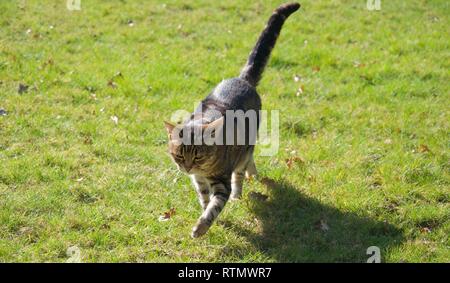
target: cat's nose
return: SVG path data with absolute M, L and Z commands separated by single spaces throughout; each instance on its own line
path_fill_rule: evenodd
M 188 173 L 192 168 L 192 164 L 187 165 L 186 163 L 185 165 L 185 169 Z

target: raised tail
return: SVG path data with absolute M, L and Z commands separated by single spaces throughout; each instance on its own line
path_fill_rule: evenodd
M 248 59 L 246 64 L 242 70 L 239 77 L 249 82 L 252 86 L 256 86 L 260 80 L 265 67 L 269 58 L 271 51 L 275 45 L 277 38 L 285 21 L 289 16 L 300 8 L 300 3 L 289 3 L 280 6 L 274 11 L 267 24 L 260 36 Z

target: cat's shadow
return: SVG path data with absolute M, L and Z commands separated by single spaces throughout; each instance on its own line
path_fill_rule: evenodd
M 261 253 L 263 257 L 276 262 L 366 262 L 371 255 L 367 255 L 367 249 L 372 246 L 380 247 L 381 253 L 381 260 L 383 261 L 383 252 L 394 247 L 403 241 L 402 231 L 390 224 L 360 216 L 354 213 L 344 212 L 304 195 L 294 187 L 285 181 L 277 182 L 268 178 L 263 178 L 262 181 L 267 188 L 269 197 L 266 201 L 261 198 L 251 199 L 247 197 L 249 208 L 258 222 L 259 227 L 251 231 L 243 226 L 225 220 L 221 221 L 222 225 L 246 239 L 253 246 L 249 248 L 244 245 L 228 246 L 221 251 L 223 258 L 245 258 L 249 251 Z M 359 215 L 365 215 L 362 211 Z

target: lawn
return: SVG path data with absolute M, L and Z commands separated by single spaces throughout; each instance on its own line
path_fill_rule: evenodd
M 81 10 L 68 10 L 65 1 L 0 1 L 0 262 L 65 262 L 71 259 L 67 250 L 78 250 L 84 262 L 366 262 L 368 246 L 380 247 L 382 262 L 450 262 L 450 161 L 449 157 L 450 5 L 444 0 L 382 1 L 381 11 L 368 11 L 365 1 L 301 1 L 302 8 L 287 20 L 259 87 L 264 110 L 280 110 L 280 146 L 277 154 L 270 157 L 255 155 L 260 177 L 245 184 L 243 200 L 228 204 L 207 235 L 199 239 L 191 239 L 190 232 L 201 210 L 189 178 L 176 170 L 167 153 L 167 138 L 163 123 L 179 108 L 189 111 L 223 79 L 237 76 L 257 38 L 271 13 L 282 1 L 117 1 L 81 0 Z M 173 214 L 168 221 L 160 221 L 159 217 L 172 209 Z

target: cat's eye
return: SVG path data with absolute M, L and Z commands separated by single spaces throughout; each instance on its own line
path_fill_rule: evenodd
M 183 156 L 181 155 L 176 155 L 174 156 L 178 159 L 183 159 Z

